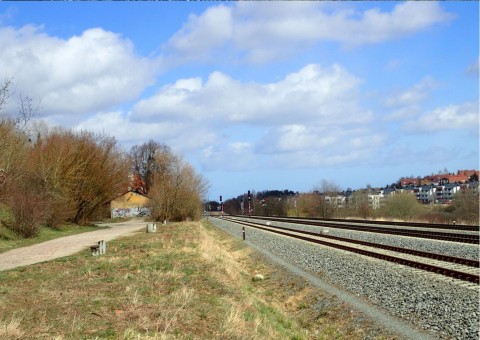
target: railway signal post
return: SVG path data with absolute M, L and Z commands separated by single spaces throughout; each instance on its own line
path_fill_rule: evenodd
M 220 195 L 220 203 L 221 217 L 223 217 L 224 209 L 222 198 L 222 195 Z

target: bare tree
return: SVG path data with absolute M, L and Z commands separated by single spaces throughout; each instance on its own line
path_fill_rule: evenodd
M 153 202 L 152 207 L 153 217 L 157 220 L 167 221 L 172 220 L 196 219 L 201 215 L 203 199 L 208 187 L 208 183 L 203 177 L 196 173 L 192 166 L 187 163 L 179 156 L 172 153 L 169 149 L 163 148 L 156 155 L 156 171 L 153 175 L 153 183 L 150 193 Z
M 28 164 L 29 143 L 30 139 L 26 130 L 27 125 L 35 113 L 31 98 L 20 96 L 18 112 L 6 112 L 6 106 L 11 94 L 11 88 L 13 84 L 13 80 L 7 78 L 0 86 L 0 169 L 2 176 L 0 187 L 0 203 L 10 206 L 10 212 L 14 221 L 6 221 L 9 226 L 15 228 L 15 231 L 27 237 L 35 236 L 39 229 L 39 217 L 34 208 L 34 204 L 36 201 L 36 195 L 31 192 L 26 193 L 22 195 L 23 188 L 29 188 L 25 184 L 25 177 L 28 172 L 27 162 Z M 2 236 L 2 223 L 0 220 L 0 236 Z
M 338 196 L 340 191 L 340 187 L 334 182 L 323 179 L 320 185 L 315 186 L 313 191 L 316 195 L 317 193 L 316 202 L 318 206 L 319 217 L 326 218 L 330 218 L 335 217 L 338 213 L 340 202 L 338 202 Z
M 3 112 L 8 99 L 11 95 L 11 91 L 10 90 L 13 85 L 13 79 L 11 78 L 6 78 L 3 83 L 3 84 L 0 85 L 0 114 L 4 114 L 6 112 Z
M 361 217 L 365 219 L 371 217 L 373 214 L 373 210 L 369 203 L 369 189 L 359 190 L 353 193 L 351 197 L 350 196 L 351 203 L 350 207 L 352 212 L 356 215 Z
M 87 132 L 76 132 L 60 129 L 56 129 L 43 136 L 38 135 L 31 152 L 32 173 L 31 180 L 39 189 L 43 193 L 45 202 L 47 202 L 50 215 L 48 222 L 53 225 L 66 219 L 70 220 L 76 223 L 84 223 L 104 204 L 118 194 L 127 184 L 127 175 L 128 163 L 125 155 L 117 146 L 115 139 Z
M 152 186 L 154 173 L 163 171 L 159 167 L 167 165 L 162 162 L 162 158 L 167 154 L 171 153 L 170 149 L 167 145 L 158 143 L 150 139 L 150 141 L 139 146 L 136 145 L 131 148 L 130 153 L 132 168 L 131 170 L 133 175 L 138 177 L 144 185 L 142 189 L 144 194 L 148 194 Z

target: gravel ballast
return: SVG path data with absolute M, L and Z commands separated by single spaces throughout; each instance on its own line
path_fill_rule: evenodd
M 373 304 L 387 310 L 393 315 L 407 321 L 416 327 L 435 332 L 436 337 L 454 339 L 478 339 L 480 318 L 479 307 L 479 290 L 468 285 L 464 286 L 458 281 L 433 274 L 343 251 L 280 236 L 246 227 L 246 239 L 258 248 L 269 252 L 302 270 L 312 273 L 326 282 L 341 288 L 359 297 L 365 298 Z M 421 249 L 432 252 L 455 253 L 451 256 L 466 257 L 461 248 L 467 249 L 466 253 L 473 253 L 473 248 L 451 243 L 417 239 L 407 240 L 398 237 L 381 235 L 377 237 L 368 232 L 368 241 L 395 245 L 405 247 L 416 247 L 421 243 L 425 243 Z M 221 219 L 210 219 L 214 224 L 234 235 L 242 238 L 242 227 Z M 329 233 L 337 236 L 348 237 L 346 232 L 337 232 L 330 228 Z M 358 239 L 366 233 L 348 233 L 353 238 Z M 292 227 L 293 225 L 285 223 L 284 227 Z M 307 227 L 303 230 L 311 230 Z
M 382 244 L 392 246 L 404 248 L 414 249 L 427 252 L 435 253 L 467 259 L 480 260 L 479 245 L 452 242 L 446 241 L 440 241 L 403 236 L 396 236 L 367 232 L 362 232 L 324 227 L 312 226 L 291 223 L 277 222 L 275 221 L 270 224 L 281 227 L 292 228 L 300 230 L 318 232 L 328 230 L 328 235 L 341 237 Z

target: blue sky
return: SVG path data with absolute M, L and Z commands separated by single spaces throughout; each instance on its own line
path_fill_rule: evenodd
M 429 174 L 446 168 L 450 171 L 479 168 L 479 2 L 95 2 L 0 2 L 0 73 L 2 77 L 13 77 L 16 95 L 28 95 L 41 104 L 37 118 L 50 126 L 56 125 L 102 132 L 115 137 L 126 150 L 151 139 L 168 145 L 196 168 L 211 184 L 209 199 L 235 197 L 249 190 L 286 189 L 303 192 L 311 190 L 325 179 L 345 189 L 388 185 L 403 176 Z M 16 107 L 15 98 L 11 98 L 10 109 Z

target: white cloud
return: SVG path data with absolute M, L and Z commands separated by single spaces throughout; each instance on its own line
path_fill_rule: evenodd
M 205 81 L 200 78 L 181 79 L 165 86 L 155 95 L 139 102 L 133 109 L 129 119 L 134 123 L 147 121 L 154 125 L 158 122 L 169 122 L 183 126 L 183 131 L 178 130 L 177 140 L 190 140 L 198 138 L 197 130 L 209 130 L 213 135 L 211 144 L 194 141 L 202 151 L 201 164 L 205 169 L 222 168 L 228 170 L 244 169 L 245 163 L 249 163 L 248 168 L 270 166 L 271 162 L 287 167 L 297 167 L 338 164 L 353 161 L 374 153 L 385 139 L 383 135 L 365 127 L 372 119 L 372 114 L 358 106 L 361 81 L 338 64 L 326 68 L 312 63 L 276 82 L 264 84 L 251 82 L 244 83 L 217 71 L 210 74 Z M 160 137 L 170 145 L 168 134 Z M 248 136 L 235 132 L 249 130 Z
M 435 81 L 430 77 L 425 77 L 419 82 L 408 89 L 403 91 L 399 91 L 385 100 L 385 105 L 390 107 L 401 106 L 413 106 L 419 104 L 427 98 L 431 90 L 433 90 L 436 86 Z
M 109 135 L 113 135 L 124 145 L 128 147 L 137 144 L 141 144 L 151 139 L 164 142 L 170 146 L 175 150 L 181 152 L 185 152 L 205 147 L 215 142 L 217 135 L 204 127 L 193 128 L 189 124 L 171 121 L 163 121 L 154 123 L 142 122 L 133 122 L 128 115 L 119 111 L 113 112 L 101 112 L 76 125 L 74 129 L 93 131 Z
M 334 144 L 337 139 L 336 133 L 320 127 L 313 128 L 298 124 L 294 124 L 290 125 L 286 125 L 269 131 L 259 143 L 258 148 L 262 153 L 272 154 L 297 152 L 304 150 L 316 150 Z
M 348 28 L 338 30 L 339 38 L 344 42 L 355 45 L 370 43 L 377 43 L 392 39 L 395 39 L 422 30 L 435 24 L 451 20 L 453 16 L 443 10 L 438 2 L 405 2 L 396 5 L 391 13 L 383 12 L 376 8 L 365 11 L 359 21 L 351 20 L 347 21 Z
M 479 121 L 479 107 L 478 103 L 469 102 L 457 105 L 449 105 L 445 107 L 438 108 L 432 111 L 428 112 L 421 116 L 416 121 L 411 121 L 405 124 L 405 128 L 410 131 L 419 132 L 438 131 L 456 129 L 461 129 L 478 133 Z
M 203 60 L 208 56 L 218 58 L 211 52 L 219 47 L 231 46 L 235 49 L 245 54 L 246 60 L 256 63 L 263 63 L 278 58 L 282 58 L 300 52 L 309 45 L 324 41 L 333 41 L 352 46 L 379 43 L 413 34 L 439 23 L 451 20 L 453 16 L 442 9 L 438 2 L 411 2 L 399 3 L 389 12 L 384 12 L 377 8 L 370 9 L 363 12 L 345 8 L 344 4 L 325 4 L 321 2 L 240 2 L 231 7 L 219 6 L 210 8 L 198 16 L 192 14 L 187 22 L 171 39 L 165 47 L 167 51 L 172 52 L 177 58 L 191 60 L 198 59 Z
M 251 82 L 243 83 L 219 72 L 213 72 L 205 82 L 198 78 L 183 79 L 163 87 L 155 96 L 141 101 L 133 108 L 133 120 L 149 119 L 153 121 L 164 119 L 186 120 L 198 122 L 207 120 L 211 124 L 216 122 L 230 124 L 234 123 L 280 125 L 320 121 L 324 124 L 342 124 L 363 122 L 371 119 L 371 114 L 358 108 L 357 103 L 360 80 L 338 65 L 325 68 L 313 64 L 306 66 L 297 72 L 287 75 L 284 79 L 274 83 L 264 84 Z
M 386 141 L 386 136 L 380 132 L 363 127 L 352 127 L 344 126 L 340 127 L 330 126 L 324 126 L 320 125 L 296 125 L 284 126 L 271 130 L 258 142 L 257 151 L 261 154 L 272 157 L 272 162 L 277 166 L 290 168 L 301 167 L 314 167 L 324 165 L 336 165 L 358 161 L 365 161 L 371 158 L 374 154 Z
M 201 151 L 200 163 L 203 169 L 212 171 L 218 169 L 235 172 L 235 171 L 254 170 L 261 167 L 258 157 L 254 151 L 254 146 L 248 142 L 234 142 L 223 145 L 212 145 L 205 148 Z
M 19 29 L 8 27 L 0 27 L 0 40 L 2 44 L 0 51 L 0 68 L 9 76 L 14 78 L 15 87 L 20 89 L 23 94 L 41 101 L 42 112 L 47 115 L 79 115 L 106 109 L 123 102 L 134 99 L 150 84 L 154 81 L 158 62 L 139 57 L 135 53 L 131 42 L 114 33 L 98 28 L 94 28 L 84 31 L 81 35 L 72 37 L 66 40 L 50 36 L 43 32 L 41 27 L 25 26 Z
M 194 59 L 204 59 L 210 56 L 214 49 L 222 46 L 232 38 L 233 30 L 233 26 L 231 8 L 221 5 L 216 7 L 211 7 L 200 15 L 191 14 L 188 20 L 179 31 L 172 36 L 164 47 L 168 51 L 175 51 L 176 59 L 180 54 L 182 61 L 188 61 Z
M 409 88 L 408 89 L 395 91 L 395 93 L 387 97 L 383 102 L 386 107 L 394 110 L 388 114 L 386 118 L 389 120 L 405 120 L 418 115 L 421 111 L 421 104 L 430 96 L 430 92 L 438 86 L 432 77 L 424 77 L 423 79 Z
M 206 169 L 220 168 L 233 171 L 268 165 L 272 162 L 289 167 L 314 166 L 320 164 L 337 164 L 365 154 L 376 148 L 378 136 L 360 128 L 372 119 L 371 113 L 358 107 L 360 80 L 338 65 L 323 67 L 316 65 L 308 65 L 298 71 L 287 75 L 276 83 L 244 83 L 219 72 L 212 72 L 205 81 L 200 78 L 179 79 L 174 83 L 163 86 L 156 95 L 138 102 L 130 112 L 112 111 L 100 111 L 75 126 L 76 129 L 84 129 L 114 135 L 126 147 L 152 139 L 164 142 L 179 152 L 201 152 L 201 158 L 197 161 Z M 249 130 L 248 135 L 234 134 L 245 128 Z M 56 117 L 51 116 L 52 120 L 49 124 L 55 124 Z M 296 159 L 295 165 L 291 165 L 291 159 Z

